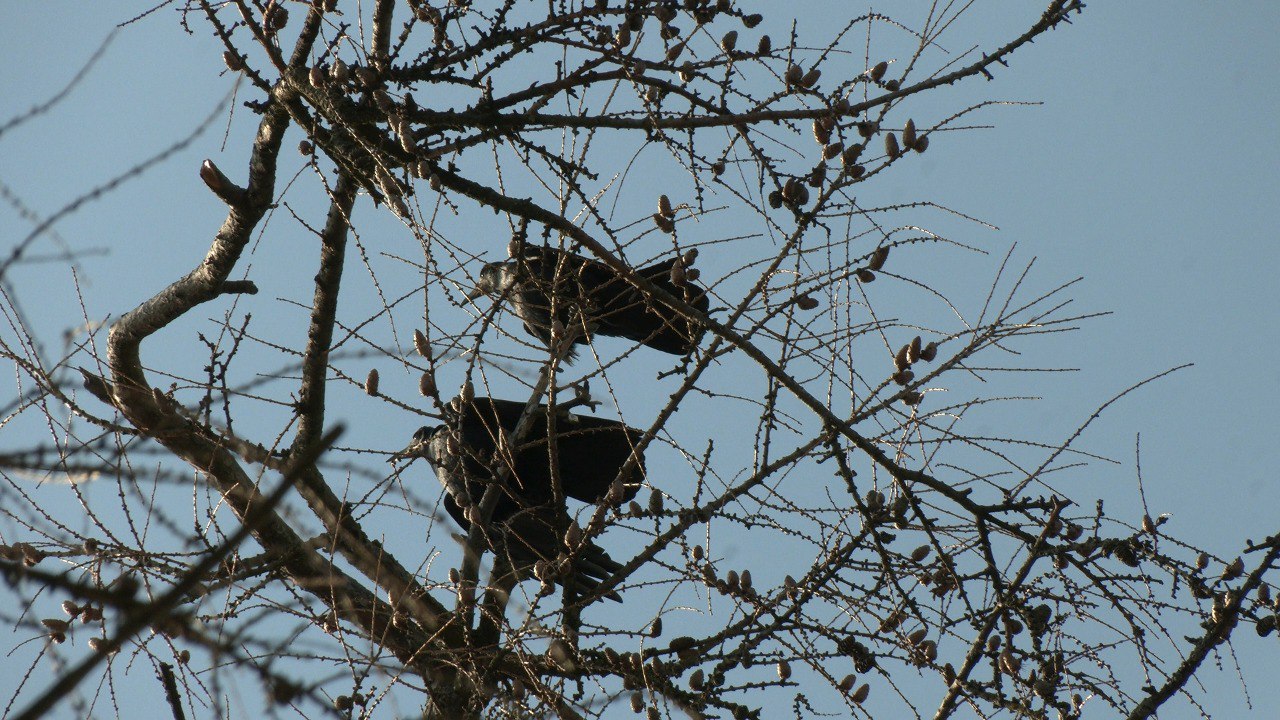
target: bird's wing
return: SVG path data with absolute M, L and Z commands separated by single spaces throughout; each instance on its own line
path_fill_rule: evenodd
M 643 433 L 615 421 L 592 417 L 576 416 L 574 424 L 558 423 L 557 458 L 562 487 L 566 495 L 585 503 L 594 504 L 604 499 L 615 479 L 631 457 Z M 634 498 L 645 476 L 645 464 L 642 453 L 622 481 L 624 492 L 621 501 L 628 501 Z M 549 460 L 544 451 L 538 454 L 544 465 Z

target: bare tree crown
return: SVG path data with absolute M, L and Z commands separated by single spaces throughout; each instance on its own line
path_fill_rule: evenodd
M 23 381 L 4 418 L 40 418 L 49 440 L 4 454 L 4 577 L 28 611 L 16 619 L 46 645 L 10 706 L 16 717 L 38 717 L 139 657 L 156 668 L 174 717 L 229 716 L 227 683 L 252 678 L 281 715 L 609 718 L 630 710 L 650 717 L 741 718 L 815 715 L 1078 718 L 1087 712 L 1149 718 L 1176 695 L 1195 695 L 1194 675 L 1244 620 L 1264 636 L 1275 630 L 1276 606 L 1267 577 L 1280 549 L 1271 539 L 1230 558 L 1210 557 L 1169 536 L 1163 517 L 1122 518 L 1054 486 L 1055 475 L 1090 459 L 1071 437 L 1049 444 L 1018 431 L 980 435 L 964 421 L 1006 398 L 999 380 L 1024 341 L 1078 328 L 1065 286 L 1038 288 L 1012 255 L 997 255 L 970 298 L 952 297 L 949 253 L 988 257 L 963 236 L 926 227 L 931 217 L 961 228 L 979 221 L 919 197 L 876 202 L 876 184 L 958 136 L 985 101 L 941 111 L 921 100 L 941 86 L 984 87 L 1018 51 L 1084 12 L 1079 0 L 1053 0 L 1004 43 L 963 52 L 948 32 L 964 9 L 938 2 L 918 26 L 875 12 L 832 18 L 826 38 L 803 38 L 778 5 L 731 0 L 370 1 L 192 0 L 181 8 L 182 25 L 217 36 L 238 107 L 258 124 L 245 158 L 200 166 L 197 176 L 228 210 L 189 272 L 55 357 L 25 341 L 20 320 L 10 324 L 0 349 Z M 278 272 L 315 278 L 272 297 L 258 291 L 270 271 L 252 262 L 284 227 L 311 238 Z M 28 487 L 32 471 L 78 478 L 56 508 Z M 0 274 L 21 260 L 38 231 L 17 245 Z

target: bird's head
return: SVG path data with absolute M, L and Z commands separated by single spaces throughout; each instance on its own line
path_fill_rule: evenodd
M 509 290 L 516 282 L 514 263 L 504 262 L 492 262 L 484 265 L 481 270 L 474 289 L 467 293 L 467 298 L 473 300 L 485 294 L 494 295 L 501 294 Z
M 410 461 L 417 458 L 424 458 L 433 463 L 439 458 L 437 443 L 433 442 L 446 426 L 424 426 L 415 431 L 412 439 L 406 447 L 390 456 L 389 462 L 395 462 L 399 460 L 405 460 Z

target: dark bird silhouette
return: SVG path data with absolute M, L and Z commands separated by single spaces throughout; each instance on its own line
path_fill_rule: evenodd
M 528 577 L 540 560 L 559 584 L 572 577 L 572 588 L 579 596 L 590 593 L 622 567 L 588 539 L 569 549 L 565 540 L 571 524 L 563 496 L 594 505 L 608 497 L 615 504 L 634 499 L 645 473 L 642 455 L 623 478 L 619 475 L 643 433 L 616 421 L 566 413 L 556 415 L 553 456 L 549 436 L 548 411 L 545 405 L 534 410 L 533 422 L 513 454 L 508 447 L 526 403 L 478 397 L 467 404 L 456 398 L 450 405 L 444 425 L 420 428 L 407 448 L 395 457 L 426 457 L 445 489 L 444 510 L 468 533 L 487 487 L 501 477 L 500 496 L 487 525 L 490 549 L 507 557 L 518 578 Z M 560 557 L 573 553 L 572 574 L 558 573 Z M 557 504 L 553 487 L 553 458 L 563 497 Z M 615 592 L 606 597 L 621 601 Z
M 515 315 L 520 318 L 528 332 L 550 347 L 554 320 L 566 328 L 585 325 L 588 333 L 627 338 L 663 352 L 679 355 L 689 354 L 698 346 L 705 331 L 702 325 L 686 319 L 624 280 L 605 264 L 557 248 L 522 245 L 516 257 L 508 261 L 487 263 L 482 269 L 475 289 L 467 295 L 473 299 L 485 294 L 508 298 Z M 705 313 L 709 306 L 706 290 L 692 282 L 697 272 L 686 268 L 692 261 L 692 255 L 674 257 L 636 271 L 640 276 Z M 587 335 L 576 333 L 574 344 L 587 343 Z M 565 358 L 571 360 L 576 356 L 576 348 L 571 348 Z

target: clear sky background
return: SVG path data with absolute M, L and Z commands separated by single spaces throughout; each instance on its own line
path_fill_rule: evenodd
M 1067 339 L 1047 341 L 1045 364 L 1082 368 L 1075 374 L 1010 379 L 1012 390 L 1045 397 L 1022 418 L 1039 439 L 1062 438 L 1116 392 L 1172 366 L 1195 363 L 1113 406 L 1083 437 L 1083 447 L 1121 464 L 1096 464 L 1066 487 L 1086 498 L 1100 496 L 1139 519 L 1133 446 L 1140 432 L 1146 500 L 1152 514 L 1171 513 L 1170 533 L 1227 555 L 1247 537 L 1260 539 L 1280 526 L 1276 408 L 1280 406 L 1280 327 L 1276 212 L 1280 196 L 1280 1 L 1220 3 L 1095 0 L 1077 20 L 1020 51 L 991 83 L 976 78 L 937 93 L 931 103 L 952 108 L 989 99 L 1043 103 L 983 111 L 978 120 L 995 127 L 935 138 L 927 155 L 882 180 L 883 196 L 924 197 L 997 225 L 999 232 L 970 227 L 968 240 L 999 256 L 1015 243 L 1018 262 L 1037 258 L 1034 276 L 1044 288 L 1083 275 L 1073 293 L 1080 311 L 1114 311 Z M 0 182 L 42 217 L 190 133 L 229 91 L 230 78 L 216 76 L 222 51 L 201 23 L 187 36 L 168 9 L 120 31 L 85 81 L 48 114 L 0 136 Z M 83 300 L 98 319 L 128 310 L 201 258 L 224 210 L 196 177 L 201 159 L 214 156 L 233 178 L 242 178 L 246 144 L 242 133 L 220 150 L 224 116 L 191 147 L 66 218 L 31 253 L 53 255 L 61 242 L 78 251 L 106 252 L 82 261 Z M 138 14 L 143 6 L 97 2 L 0 3 L 1 116 L 7 118 L 47 99 L 70 79 L 117 23 Z M 1246 630 L 1237 636 L 1254 710 L 1247 710 L 1232 671 L 1207 674 L 1214 717 L 1275 717 L 1280 691 L 1273 678 L 1277 645 Z M 58 347 L 63 329 L 82 323 L 70 277 L 61 263 L 20 267 L 9 278 L 49 347 Z M 982 2 L 950 36 L 955 43 L 1005 40 L 1026 27 L 1041 3 Z M 830 15 L 849 5 L 802 0 L 792 3 L 803 36 L 825 39 Z M 32 228 L 5 203 L 0 209 L 0 255 Z M 913 2 L 894 15 L 912 24 Z

